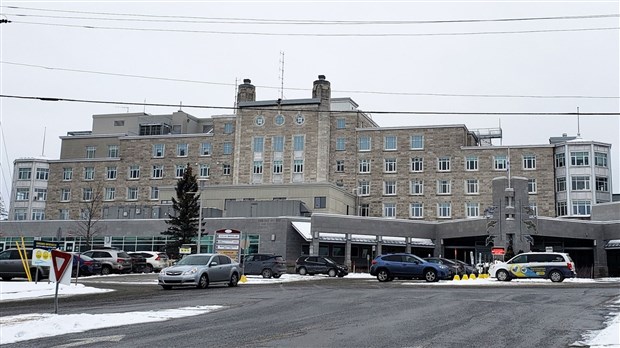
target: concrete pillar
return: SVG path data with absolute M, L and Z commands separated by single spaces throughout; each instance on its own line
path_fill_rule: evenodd
M 443 239 L 437 239 L 435 240 L 434 241 L 435 246 L 434 248 L 434 252 L 433 256 L 435 257 L 439 257 L 441 254 L 443 257 Z
M 319 232 L 315 231 L 314 230 L 312 237 L 312 244 L 311 246 L 310 255 L 314 256 L 318 256 L 319 254 Z
M 345 237 L 346 241 L 345 246 L 345 264 L 349 270 L 349 271 L 353 270 L 351 268 L 351 234 L 346 234 Z
M 382 254 L 382 236 L 377 236 L 375 255 L 372 255 L 375 257 Z
M 405 237 L 406 244 L 406 248 L 405 252 L 411 254 L 411 247 L 412 249 L 411 242 L 411 237 Z
M 607 253 L 605 249 L 605 242 L 602 238 L 598 238 L 593 240 L 594 248 L 593 253 L 594 251 L 593 274 L 594 278 L 607 277 L 609 273 L 608 270 L 607 257 Z

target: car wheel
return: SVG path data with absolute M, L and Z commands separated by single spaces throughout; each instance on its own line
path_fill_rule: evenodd
M 552 270 L 549 274 L 549 278 L 550 278 L 552 282 L 561 282 L 564 280 L 564 276 L 563 275 L 560 271 L 556 270 Z
M 239 277 L 237 273 L 233 273 L 231 276 L 230 281 L 228 284 L 229 287 L 235 287 L 237 286 L 239 281 Z
M 282 274 L 275 274 L 274 273 L 273 278 L 277 278 L 276 279 L 281 277 Z
M 102 271 L 101 269 L 101 274 L 104 275 L 109 275 L 111 272 L 111 267 L 107 266 L 103 266 Z
M 336 270 L 332 268 L 332 270 L 331 268 L 328 272 L 328 276 L 331 277 L 335 277 L 337 274 Z
M 13 278 L 11 277 L 6 276 L 1 278 L 3 279 L 1 280 L 5 281 L 9 281 Z
M 424 276 L 426 281 L 429 282 L 434 282 L 438 281 L 437 272 L 433 269 L 429 269 L 425 271 Z
M 172 286 L 168 285 L 162 285 L 162 288 L 165 290 L 171 290 L 172 288 Z
M 507 281 L 511 280 L 510 277 L 509 273 L 505 270 L 498 270 L 496 276 L 496 278 L 500 281 Z
M 391 276 L 389 271 L 385 269 L 382 269 L 377 272 L 377 278 L 379 282 L 385 282 L 390 280 Z
M 147 264 L 143 270 L 144 273 L 151 273 L 153 271 L 153 267 L 149 264 Z
M 342 278 L 346 275 L 343 274 L 338 274 L 338 277 Z
M 298 271 L 300 275 L 306 275 L 307 273 L 307 271 L 305 267 L 300 267 Z
M 261 274 L 262 274 L 263 279 L 264 278 L 271 278 L 272 276 L 273 275 L 271 270 L 269 269 L 264 269 Z
M 205 289 L 207 288 L 209 284 L 209 280 L 206 274 L 202 274 L 196 287 L 200 289 Z

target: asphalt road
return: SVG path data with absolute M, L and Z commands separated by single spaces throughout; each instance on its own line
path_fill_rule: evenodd
M 270 347 L 566 347 L 579 340 L 585 331 L 602 329 L 609 311 L 607 307 L 620 293 L 617 284 L 566 284 L 535 286 L 427 286 L 423 281 L 379 283 L 375 280 L 337 278 L 324 280 L 264 285 L 241 285 L 237 288 L 211 287 L 205 290 L 191 289 L 164 290 L 153 284 L 113 284 L 101 283 L 97 286 L 117 289 L 112 293 L 60 298 L 59 314 L 82 313 L 101 313 L 152 310 L 204 305 L 223 305 L 224 309 L 202 315 L 154 323 L 138 324 L 45 338 L 10 344 L 5 347 Z M 32 300 L 3 303 L 0 316 L 53 311 L 53 302 L 49 299 Z

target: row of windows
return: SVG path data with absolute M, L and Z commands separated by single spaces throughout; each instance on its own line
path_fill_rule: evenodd
M 575 216 L 581 215 L 585 216 L 589 216 L 591 213 L 591 200 L 573 200 L 572 203 L 572 215 Z M 568 216 L 568 207 L 567 202 L 556 202 L 556 212 L 557 216 Z
M 586 151 L 575 151 L 570 153 L 570 166 L 590 166 L 590 158 L 591 154 Z M 594 162 L 595 166 L 604 167 L 608 167 L 608 158 L 607 153 L 598 152 L 594 151 Z M 566 167 L 566 157 L 564 153 L 555 153 L 555 167 Z
M 452 180 L 436 180 L 436 193 L 439 195 L 447 195 L 452 194 Z M 423 180 L 417 179 L 409 180 L 409 194 L 414 195 L 424 195 L 424 188 L 425 184 Z M 464 182 L 464 192 L 467 194 L 479 194 L 479 190 L 480 184 L 478 179 L 466 179 Z M 383 195 L 397 195 L 397 180 L 387 180 L 383 182 Z M 361 180 L 359 184 L 357 191 L 358 196 L 369 196 L 370 194 L 371 181 Z M 536 179 L 528 179 L 528 193 L 533 194 L 537 193 L 537 184 Z
M 304 159 L 297 159 L 293 161 L 292 172 L 295 173 L 303 173 L 304 169 Z M 283 160 L 274 160 L 272 167 L 272 174 L 282 174 L 283 170 Z M 252 170 L 253 174 L 263 174 L 263 161 L 254 161 Z
M 158 143 L 152 145 L 152 158 L 165 158 L 165 144 Z M 213 153 L 212 146 L 211 142 L 204 142 L 200 144 L 199 151 L 199 156 L 211 156 Z M 176 144 L 176 153 L 175 151 L 177 157 L 187 157 L 189 154 L 189 144 L 185 143 L 180 144 Z M 223 143 L 222 151 L 224 155 L 228 155 L 232 154 L 233 150 L 233 143 L 229 141 Z
M 102 192 L 98 192 L 92 188 L 81 188 L 81 201 L 89 201 L 101 199 L 105 201 L 114 201 L 117 197 L 117 191 L 115 187 L 105 187 Z M 138 200 L 139 194 L 139 187 L 128 187 L 124 190 L 126 191 L 125 199 L 131 201 Z M 70 188 L 62 188 L 60 194 L 60 202 L 70 202 L 72 198 L 72 193 Z M 155 200 L 159 199 L 159 188 L 154 186 L 149 188 L 149 200 Z M 100 195 L 100 197 L 94 197 Z
M 591 190 L 591 178 L 588 176 L 571 176 L 571 191 L 587 191 Z M 607 177 L 603 177 L 595 176 L 595 185 L 596 191 L 601 192 L 609 192 L 609 186 Z M 567 190 L 567 181 L 565 177 L 556 178 L 556 191 L 563 192 Z
M 282 114 L 278 114 L 274 116 L 274 124 L 278 126 L 281 126 L 285 124 L 286 117 Z M 298 112 L 294 118 L 294 120 L 295 124 L 299 125 L 303 125 L 305 120 L 305 119 L 304 115 L 300 112 Z M 254 120 L 255 125 L 259 126 L 263 126 L 265 123 L 265 116 L 263 115 L 257 115 Z
M 393 135 L 388 135 L 383 137 L 383 151 L 398 151 L 398 145 L 397 136 Z M 424 135 L 411 135 L 409 138 L 409 149 L 414 150 L 419 150 L 424 149 Z M 370 151 L 372 147 L 372 138 L 369 136 L 358 136 L 358 151 Z
M 27 167 L 23 167 L 18 169 L 18 180 L 30 180 L 32 176 L 32 168 Z M 36 173 L 35 178 L 36 180 L 40 180 L 47 181 L 49 177 L 49 169 L 47 168 L 36 168 Z
M 274 136 L 272 139 L 272 152 L 283 152 L 285 143 L 285 136 Z M 305 135 L 294 135 L 292 139 L 293 143 L 293 151 L 304 151 L 305 143 Z M 264 152 L 264 137 L 260 136 L 255 136 L 257 137 L 253 137 L 253 151 L 256 153 L 260 153 Z
M 26 201 L 30 199 L 30 189 L 28 188 L 17 188 L 16 191 L 16 201 Z M 35 188 L 34 191 L 33 200 L 38 201 L 46 201 L 47 199 L 47 189 L 45 188 Z
M 436 218 L 452 218 L 452 203 L 449 202 L 436 203 Z M 425 208 L 423 203 L 419 202 L 414 202 L 409 204 L 409 217 L 417 219 L 425 217 Z M 480 203 L 475 203 L 469 202 L 464 204 L 464 213 L 467 218 L 471 218 L 480 217 Z M 382 208 L 382 213 L 383 217 L 394 218 L 396 217 L 397 207 L 397 203 L 383 203 Z M 369 213 L 369 204 L 365 204 L 360 207 L 360 216 Z M 530 207 L 536 214 L 537 208 L 535 203 L 531 203 Z
M 127 174 L 127 178 L 130 180 L 135 180 L 141 178 L 141 166 L 137 165 L 132 165 L 128 167 Z M 160 179 L 164 177 L 164 165 L 151 165 L 151 179 Z M 115 180 L 118 176 L 118 170 L 116 166 L 108 166 L 105 170 L 105 178 L 108 180 Z M 95 180 L 95 167 L 85 167 L 83 170 L 83 180 Z M 203 177 L 209 177 L 210 173 L 210 166 L 206 164 L 199 164 L 198 176 Z M 186 164 L 174 166 L 175 178 L 180 178 L 183 176 L 186 169 Z M 73 178 L 73 168 L 67 167 L 63 169 L 63 181 L 71 181 Z M 231 164 L 222 164 L 222 175 L 231 175 Z
M 16 208 L 14 212 L 14 220 L 18 220 L 22 221 L 27 219 L 28 214 L 27 209 L 21 208 Z M 45 213 L 44 209 L 32 209 L 31 213 L 31 217 L 30 220 L 45 220 Z

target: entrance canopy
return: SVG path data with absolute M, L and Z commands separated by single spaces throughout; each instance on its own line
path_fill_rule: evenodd
M 605 246 L 605 249 L 620 249 L 620 239 L 617 239 L 613 240 L 609 240 Z

